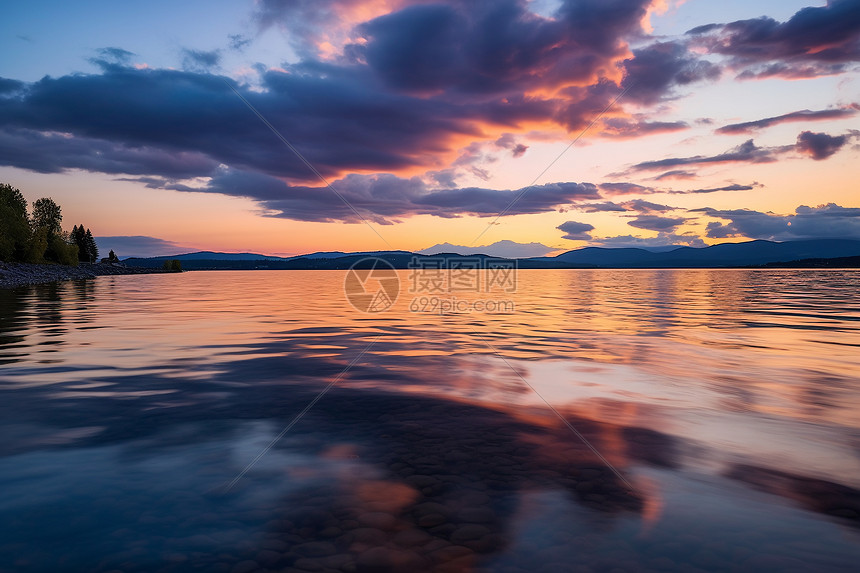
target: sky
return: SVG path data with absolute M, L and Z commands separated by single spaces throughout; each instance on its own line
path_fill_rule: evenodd
M 124 257 L 206 250 L 292 255 L 321 251 L 456 250 L 515 256 L 539 256 L 587 246 L 697 246 L 754 239 L 860 238 L 860 0 L 801 1 L 677 0 L 223 0 L 135 3 L 10 0 L 0 21 L 0 181 L 18 187 L 29 201 L 49 195 L 62 206 L 65 227 L 84 223 L 102 246 Z

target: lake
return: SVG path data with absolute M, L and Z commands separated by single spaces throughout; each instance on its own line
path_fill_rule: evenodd
M 860 563 L 860 271 L 776 270 L 519 270 L 514 287 L 422 293 L 410 271 L 396 271 L 399 289 L 376 314 L 359 312 L 350 302 L 348 273 L 341 271 L 233 271 L 105 277 L 0 291 L 0 571 L 220 571 L 231 573 L 262 571 L 598 571 L 847 570 Z

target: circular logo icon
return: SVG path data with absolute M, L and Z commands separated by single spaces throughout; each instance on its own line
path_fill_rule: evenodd
M 364 313 L 379 313 L 388 310 L 396 301 L 399 295 L 400 281 L 395 268 L 388 262 L 382 259 L 374 257 L 367 257 L 356 262 L 348 269 L 344 284 L 344 292 L 347 299 L 354 308 Z

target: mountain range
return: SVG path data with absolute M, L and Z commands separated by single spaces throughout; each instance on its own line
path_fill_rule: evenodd
M 566 252 L 553 257 L 536 257 L 516 259 L 518 268 L 717 268 L 775 266 L 818 267 L 839 266 L 860 267 L 860 240 L 840 239 L 813 239 L 781 242 L 758 240 L 736 243 L 725 243 L 699 248 L 681 246 L 668 250 L 658 251 L 634 248 L 587 247 Z M 456 253 L 443 253 L 428 255 L 406 251 L 338 252 L 321 252 L 291 257 L 279 257 L 250 253 L 224 253 L 205 251 L 168 256 L 124 259 L 126 265 L 145 267 L 161 267 L 166 260 L 178 259 L 186 270 L 303 269 L 345 269 L 363 258 L 376 257 L 386 260 L 396 268 L 407 268 L 413 260 L 427 260 L 442 258 L 447 260 L 499 258 L 480 254 L 461 255 Z

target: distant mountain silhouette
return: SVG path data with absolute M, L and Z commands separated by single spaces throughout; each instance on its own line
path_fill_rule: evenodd
M 214 260 L 237 261 L 241 261 L 280 260 L 284 260 L 282 257 L 270 256 L 252 253 L 229 253 L 205 251 L 167 256 L 144 257 L 135 257 L 127 260 L 151 260 L 155 261 L 174 260 L 186 261 L 195 260 Z
M 587 247 L 566 252 L 554 257 L 541 257 L 517 259 L 518 268 L 712 268 L 768 266 L 825 267 L 838 266 L 837 260 L 850 267 L 860 254 L 860 240 L 838 239 L 816 239 L 781 242 L 759 240 L 737 243 L 724 243 L 703 248 L 679 247 L 664 251 L 655 251 L 637 248 L 621 248 Z M 250 253 L 223 253 L 205 251 L 195 253 L 145 258 L 131 258 L 124 260 L 127 265 L 145 267 L 160 267 L 165 260 L 179 259 L 186 270 L 215 269 L 231 270 L 260 269 L 345 269 L 365 257 L 373 256 L 385 259 L 396 268 L 408 268 L 411 261 L 444 258 L 449 260 L 497 258 L 484 255 L 465 256 L 454 253 L 442 253 L 430 256 L 406 251 L 383 251 L 348 253 L 338 252 L 321 252 L 291 257 L 276 257 Z
M 776 242 L 761 240 L 737 243 L 724 243 L 703 248 L 681 247 L 669 251 L 655 252 L 634 248 L 612 248 L 590 247 L 566 252 L 553 258 L 570 263 L 610 268 L 722 267 L 755 266 L 769 263 L 795 261 L 804 259 L 844 257 L 860 255 L 860 241 L 843 239 L 817 239 L 782 242 Z

